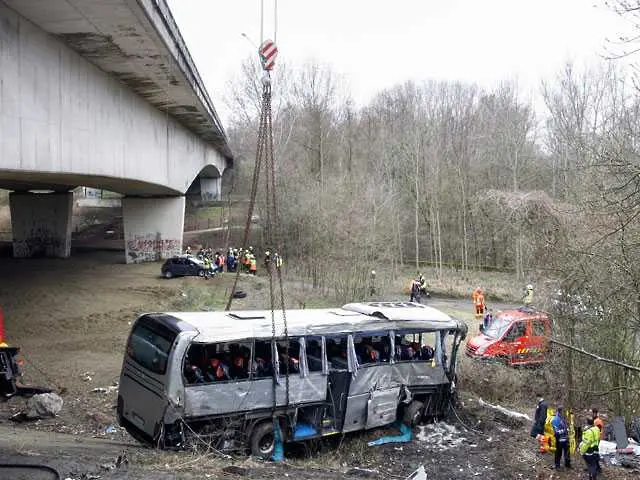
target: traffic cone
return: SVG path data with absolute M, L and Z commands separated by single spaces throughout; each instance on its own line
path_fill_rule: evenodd
M 4 317 L 2 308 L 0 306 L 0 347 L 6 347 L 8 346 L 5 341 Z

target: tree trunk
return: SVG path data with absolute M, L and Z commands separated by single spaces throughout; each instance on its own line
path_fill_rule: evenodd
M 419 271 L 419 204 L 419 160 L 418 149 L 416 149 L 415 162 L 415 204 L 414 215 L 415 226 L 414 230 L 415 244 L 415 263 L 416 271 Z

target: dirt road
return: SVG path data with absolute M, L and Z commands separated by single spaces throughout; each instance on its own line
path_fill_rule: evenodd
M 336 479 L 367 475 L 371 478 L 405 478 L 422 464 L 432 479 L 464 479 L 547 478 L 549 459 L 536 457 L 527 426 L 510 424 L 492 418 L 470 398 L 463 397 L 465 406 L 452 421 L 458 429 L 452 441 L 442 441 L 442 434 L 405 444 L 368 447 L 366 441 L 381 434 L 375 431 L 345 437 L 340 443 L 316 445 L 313 451 L 298 447 L 288 449 L 286 465 L 257 462 L 246 458 L 232 459 L 198 455 L 188 452 L 170 453 L 142 448 L 115 424 L 117 385 L 125 341 L 132 321 L 139 312 L 202 307 L 205 292 L 210 309 L 221 305 L 229 291 L 230 276 L 206 281 L 194 278 L 169 281 L 159 278 L 159 264 L 123 265 L 121 252 L 74 253 L 72 258 L 64 260 L 46 259 L 34 260 L 0 259 L 0 305 L 4 309 L 8 342 L 22 347 L 25 376 L 30 383 L 49 386 L 60 392 L 65 402 L 61 413 L 54 419 L 16 425 L 6 419 L 24 407 L 24 399 L 15 398 L 0 404 L 0 463 L 32 463 L 52 466 L 65 478 L 240 478 L 246 474 L 249 478 Z M 265 279 L 242 279 L 241 287 L 250 295 L 237 303 L 238 308 L 265 307 L 268 296 Z M 0 466 L 0 478 L 54 478 L 50 472 L 10 469 Z M 435 306 L 464 315 L 471 310 L 467 302 L 435 299 L 430 302 Z M 328 301 L 298 287 L 289 296 L 315 302 Z M 125 449 L 129 463 L 115 469 L 116 457 Z M 355 467 L 372 470 L 365 474 Z M 472 429 L 465 429 L 459 419 Z

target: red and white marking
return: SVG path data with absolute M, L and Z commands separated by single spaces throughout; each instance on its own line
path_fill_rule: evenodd
M 277 57 L 278 51 L 277 47 L 273 41 L 267 38 L 260 47 L 259 52 L 263 67 L 266 70 L 272 70 L 275 64 L 275 58 Z

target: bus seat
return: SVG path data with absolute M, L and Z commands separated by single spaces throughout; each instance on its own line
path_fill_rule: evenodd
M 322 369 L 322 359 L 311 355 L 307 354 L 307 360 L 308 366 L 310 371 L 321 371 Z
M 332 368 L 337 369 L 344 370 L 348 370 L 348 364 L 347 360 L 340 357 L 332 357 L 331 360 L 331 364 Z

